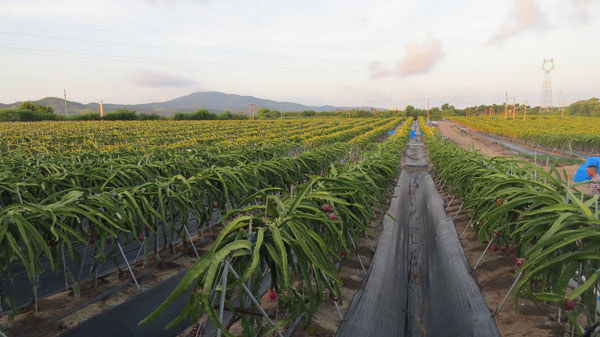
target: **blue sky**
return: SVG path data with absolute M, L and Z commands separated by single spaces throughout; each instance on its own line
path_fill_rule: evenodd
M 403 107 L 408 104 L 425 107 L 429 97 L 433 106 L 448 102 L 461 107 L 503 101 L 506 91 L 519 102 L 539 105 L 542 81 L 541 64 L 544 57 L 554 57 L 556 70 L 553 74 L 554 104 L 558 104 L 559 89 L 565 103 L 600 95 L 600 72 L 597 62 L 600 55 L 600 0 L 561 0 L 353 1 L 298 1 L 138 0 L 120 1 L 54 0 L 0 0 L 0 103 L 62 95 L 64 87 L 69 99 L 82 102 L 142 103 L 166 100 L 194 92 L 213 90 L 309 104 L 358 105 L 388 107 L 391 88 L 393 106 Z

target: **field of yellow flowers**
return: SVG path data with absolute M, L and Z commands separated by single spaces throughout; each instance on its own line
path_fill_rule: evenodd
M 365 231 L 365 222 L 374 217 L 371 207 L 381 199 L 389 183 L 397 174 L 398 164 L 411 122 L 401 118 L 369 119 L 311 119 L 264 121 L 123 121 L 0 123 L 0 276 L 4 285 L 12 284 L 22 274 L 36 292 L 40 275 L 50 271 L 64 274 L 65 282 L 76 288 L 79 279 L 69 265 L 81 263 L 83 249 L 100 263 L 116 260 L 116 245 L 143 245 L 145 241 L 155 241 L 156 246 L 151 250 L 157 253 L 159 237 L 167 243 L 186 241 L 187 226 L 192 222 L 199 225 L 209 223 L 215 209 L 222 209 L 227 230 L 222 232 L 208 258 L 200 260 L 220 264 L 228 251 L 239 260 L 249 262 L 238 267 L 245 277 L 258 276 L 266 265 L 278 274 L 273 287 L 298 294 L 305 293 L 312 302 L 323 297 L 325 290 L 336 294 L 335 266 L 327 256 L 340 249 L 349 250 L 348 239 Z M 309 264 L 320 272 L 299 283 L 300 273 L 290 278 L 287 265 L 293 262 L 298 273 Z M 16 311 L 15 294 L 3 289 L 3 306 Z M 298 284 L 306 286 L 314 282 L 324 286 L 318 293 L 292 290 Z M 299 296 L 294 303 L 303 306 L 307 298 Z M 262 218 L 247 217 L 260 208 Z M 255 231 L 243 234 L 238 229 L 249 226 Z M 291 311 L 287 319 L 296 317 Z M 294 259 L 285 255 L 293 252 Z
M 535 116 L 529 116 L 526 120 L 520 119 L 509 119 L 505 120 L 501 117 L 494 118 L 490 117 L 454 117 L 450 119 L 478 131 L 510 138 L 530 145 L 567 153 L 580 152 L 591 154 L 600 154 L 600 118 L 571 116 L 564 117 L 558 116 Z

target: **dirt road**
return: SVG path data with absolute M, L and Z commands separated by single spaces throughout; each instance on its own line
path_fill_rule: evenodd
M 447 121 L 438 121 L 436 127 L 439 133 L 443 136 L 447 137 L 459 146 L 465 149 L 473 149 L 487 156 L 514 156 L 517 154 L 499 144 L 484 138 L 478 137 L 468 133 L 459 130 L 455 125 L 455 123 Z M 557 168 L 562 172 L 563 168 L 568 173 L 570 184 L 574 184 L 573 177 L 580 165 L 569 165 Z M 582 186 L 578 190 L 585 192 L 589 192 L 589 188 Z
M 465 149 L 473 149 L 487 156 L 493 157 L 494 156 L 514 156 L 515 153 L 498 144 L 483 138 L 477 137 L 469 134 L 458 129 L 453 122 L 441 121 L 437 123 L 437 128 L 440 134 L 449 138 L 456 144 Z

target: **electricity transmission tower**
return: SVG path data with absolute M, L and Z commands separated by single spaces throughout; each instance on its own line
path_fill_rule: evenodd
M 544 77 L 542 91 L 541 103 L 540 105 L 541 109 L 546 109 L 547 112 L 553 105 L 552 100 L 552 92 L 551 73 L 555 68 L 553 58 L 548 59 L 544 59 L 542 67 L 542 71 L 544 72 Z

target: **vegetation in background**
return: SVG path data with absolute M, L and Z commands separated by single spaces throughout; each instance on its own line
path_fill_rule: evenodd
M 596 154 L 600 153 L 600 118 L 573 116 L 564 117 L 556 116 L 531 116 L 526 119 L 510 119 L 487 117 L 451 117 L 452 120 L 484 133 L 494 134 L 510 138 L 530 146 L 537 146 L 556 151 L 561 151 L 570 154 L 580 152 Z
M 587 100 L 581 100 L 573 103 L 563 109 L 562 107 L 555 107 L 547 109 L 542 109 L 538 106 L 534 107 L 527 105 L 527 115 L 559 115 L 563 114 L 566 116 L 600 117 L 600 98 L 592 98 Z M 487 116 L 491 115 L 496 116 L 503 116 L 505 112 L 505 106 L 503 102 L 502 104 L 482 105 L 469 107 L 465 109 L 466 116 Z M 522 117 L 526 106 L 522 104 L 516 104 L 516 114 Z M 508 104 L 509 115 L 512 116 L 513 104 Z
M 536 155 L 538 156 L 522 153 L 518 153 L 517 156 L 532 161 L 537 160 L 538 165 L 540 164 L 544 164 L 548 161 L 548 166 L 554 166 L 558 167 L 572 165 L 577 165 L 585 163 L 585 160 L 579 158 L 561 157 L 557 157 L 549 155 L 541 154 Z
M 29 102 L 22 102 L 19 107 L 7 109 L 0 109 L 0 121 L 78 120 L 101 120 L 100 115 L 91 109 L 98 109 L 97 105 L 85 105 L 74 102 L 68 102 L 70 115 L 66 116 L 58 112 L 52 117 L 53 107 L 57 112 L 62 105 L 62 99 L 56 98 L 46 98 L 35 103 Z M 374 109 L 368 110 L 361 109 L 328 111 L 318 112 L 312 110 L 296 111 L 283 111 L 283 118 L 323 117 L 328 116 L 361 118 L 370 117 L 412 117 L 427 116 L 427 109 L 419 108 L 409 104 L 403 111 L 391 111 Z M 522 115 L 527 107 L 527 115 L 558 115 L 562 113 L 567 116 L 600 117 L 600 98 L 592 98 L 575 102 L 563 109 L 559 107 L 540 110 L 539 106 L 531 106 L 518 103 L 516 107 L 516 115 Z M 449 103 L 445 103 L 438 107 L 431 107 L 429 114 L 430 120 L 439 120 L 453 116 L 504 116 L 505 106 L 502 102 L 498 104 L 471 106 L 464 109 L 458 109 Z M 192 113 L 177 112 L 170 116 L 166 116 L 155 113 L 138 113 L 136 120 L 154 120 L 173 119 L 177 120 L 248 119 L 248 110 L 218 112 L 201 109 Z M 281 110 L 271 109 L 257 105 L 258 111 L 254 118 L 259 119 L 274 119 L 281 118 Z M 508 113 L 512 116 L 513 104 L 508 104 Z M 132 118 L 125 113 L 123 120 L 129 120 Z M 113 112 L 134 111 L 121 109 Z M 118 117 L 113 115 L 111 121 Z
M 184 113 L 178 112 L 174 114 L 171 118 L 171 119 L 176 120 L 215 120 L 217 119 L 217 115 L 208 111 L 209 110 L 203 109 L 201 109 L 191 113 Z
M 453 116 L 457 115 L 464 116 L 466 111 L 459 109 L 457 109 L 452 105 L 448 103 L 445 103 L 439 107 L 432 107 L 429 110 L 425 109 L 416 108 L 412 105 L 408 105 L 405 110 L 406 115 L 416 118 L 421 116 L 422 117 L 426 117 L 429 111 L 429 116 L 430 120 L 439 120 Z
M 576 115 L 594 117 L 600 117 L 600 98 L 590 98 L 592 99 L 578 101 L 570 105 L 564 112 L 568 115 Z
M 38 105 L 28 102 L 22 102 L 17 109 L 4 109 L 0 110 L 0 122 L 13 121 L 32 121 L 55 120 L 57 119 L 57 116 L 53 113 L 53 109 L 50 107 Z
M 77 114 L 65 116 L 60 114 L 54 114 L 51 107 L 39 105 L 29 102 L 25 102 L 17 109 L 0 109 L 0 122 L 56 120 L 90 121 L 93 120 L 122 120 L 126 121 L 137 120 L 178 120 L 182 121 L 203 120 L 244 120 L 249 119 L 248 112 L 235 112 L 227 111 L 220 113 L 212 112 L 206 109 L 200 109 L 194 112 L 187 113 L 183 112 L 177 112 L 169 117 L 163 116 L 156 113 L 149 114 L 143 113 L 138 113 L 134 110 L 122 109 L 108 112 L 102 117 L 97 112 L 90 112 L 83 114 Z M 366 110 L 354 109 L 356 110 L 346 110 L 317 112 L 312 110 L 298 111 L 287 111 L 283 112 L 283 118 L 329 117 L 352 118 L 374 118 L 407 117 L 406 113 L 402 111 Z M 278 119 L 282 118 L 281 111 L 260 107 L 255 117 L 257 119 Z M 416 116 L 419 114 L 413 114 L 410 116 Z
M 106 113 L 102 118 L 102 119 L 107 120 L 137 120 L 137 114 L 136 112 L 132 110 L 123 109 L 121 110 L 117 110 L 110 112 Z

